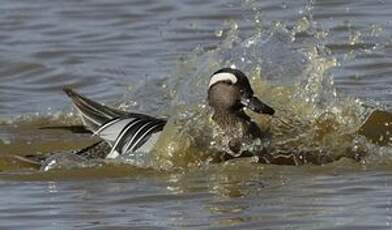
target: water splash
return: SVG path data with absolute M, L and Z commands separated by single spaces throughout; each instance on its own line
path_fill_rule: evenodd
M 236 23 L 232 21 L 227 23 L 231 29 L 221 29 L 218 36 L 224 38 L 216 49 L 204 51 L 200 46 L 187 58 L 180 62 L 171 80 L 174 84 L 172 89 L 173 103 L 175 107 L 181 106 L 182 110 L 176 110 L 168 126 L 165 131 L 165 137 L 158 145 L 159 151 L 155 152 L 157 165 L 164 168 L 187 167 L 194 165 L 199 165 L 209 159 L 212 149 L 216 148 L 216 144 L 223 135 L 206 135 L 206 133 L 213 133 L 216 129 L 208 118 L 205 104 L 206 86 L 210 74 L 223 66 L 230 66 L 243 70 L 250 78 L 257 95 L 278 110 L 276 118 L 270 119 L 257 115 L 251 114 L 262 128 L 267 125 L 273 136 L 272 141 L 268 143 L 272 154 L 293 154 L 310 159 L 315 163 L 326 163 L 345 157 L 356 159 L 364 163 L 374 162 L 381 156 L 392 156 L 392 149 L 388 147 L 382 147 L 372 144 L 364 137 L 359 135 L 357 131 L 366 118 L 372 111 L 371 106 L 366 106 L 366 102 L 342 95 L 336 89 L 333 77 L 330 70 L 339 67 L 339 62 L 322 43 L 319 38 L 324 38 L 329 33 L 315 29 L 305 16 L 291 29 L 281 23 L 277 22 L 269 28 L 258 29 L 254 35 L 245 39 L 240 39 L 240 29 Z M 297 33 L 307 33 L 313 36 L 313 43 L 299 48 L 296 39 Z M 355 43 L 359 42 L 360 34 L 356 32 L 350 41 Z M 192 109 L 183 105 L 196 105 Z M 225 149 L 225 145 L 219 144 L 220 149 Z M 266 142 L 257 143 L 264 146 Z

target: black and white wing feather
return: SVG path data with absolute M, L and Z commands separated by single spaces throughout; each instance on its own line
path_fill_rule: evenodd
M 134 152 L 144 146 L 143 145 L 147 144 L 152 147 L 151 141 L 154 139 L 154 144 L 157 139 L 153 137 L 153 134 L 157 134 L 162 130 L 166 123 L 166 121 L 146 116 L 130 116 L 126 117 L 121 117 L 110 120 L 106 123 L 101 126 L 95 133 L 95 134 L 108 142 L 112 147 L 110 152 L 106 158 L 115 158 L 119 155 L 126 153 Z M 144 149 L 144 151 L 148 151 L 152 148 L 147 148 L 149 149 Z
M 67 88 L 64 88 L 64 92 L 71 98 L 75 108 L 77 109 L 81 116 L 83 123 L 89 130 L 94 132 L 96 130 L 105 123 L 109 120 L 127 115 L 126 112 L 110 108 L 80 95 L 71 89 Z
M 75 107 L 79 111 L 85 126 L 90 129 L 93 133 L 107 142 L 112 148 L 106 158 L 115 158 L 119 155 L 136 151 L 149 151 L 158 138 L 160 131 L 162 131 L 166 123 L 166 120 L 155 118 L 144 114 L 134 113 L 130 113 L 114 109 L 100 104 L 78 94 L 72 90 L 67 88 L 63 89 L 72 100 Z

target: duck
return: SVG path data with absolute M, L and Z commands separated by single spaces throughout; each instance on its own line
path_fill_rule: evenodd
M 73 105 L 78 112 L 85 128 L 101 139 L 102 141 L 79 151 L 77 154 L 88 158 L 95 158 L 114 159 L 124 155 L 136 152 L 150 152 L 159 138 L 166 125 L 168 120 L 141 113 L 128 112 L 115 109 L 92 100 L 79 94 L 70 88 L 63 88 L 64 91 L 71 100 Z M 228 143 L 228 151 L 223 153 L 221 159 L 226 160 L 241 157 L 254 156 L 254 153 L 241 151 L 241 146 L 242 142 L 253 139 L 263 137 L 263 133 L 257 124 L 244 112 L 246 108 L 256 113 L 273 116 L 275 112 L 273 108 L 256 97 L 247 76 L 241 71 L 237 69 L 227 67 L 219 70 L 211 74 L 208 85 L 207 96 L 208 105 L 213 109 L 212 119 L 225 135 L 232 136 Z

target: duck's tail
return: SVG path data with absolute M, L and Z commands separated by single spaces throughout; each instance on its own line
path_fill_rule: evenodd
M 64 92 L 70 97 L 73 103 L 75 108 L 79 111 L 83 121 L 84 125 L 88 128 L 93 132 L 94 132 L 100 127 L 107 122 L 118 117 L 125 115 L 125 112 L 120 111 L 103 105 L 93 101 L 85 97 L 80 95 L 71 89 L 69 88 L 63 88 Z

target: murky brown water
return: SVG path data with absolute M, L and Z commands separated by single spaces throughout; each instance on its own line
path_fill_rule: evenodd
M 150 229 L 197 228 L 314 229 L 390 229 L 392 218 L 392 163 L 392 152 L 389 134 L 392 130 L 385 125 L 389 115 L 376 118 L 360 133 L 384 146 L 379 146 L 355 134 L 361 124 L 374 108 L 389 111 L 392 104 L 392 1 L 340 1 L 325 0 L 301 1 L 161 1 L 57 1 L 41 0 L 32 2 L 5 0 L 0 5 L 0 213 L 0 229 Z M 81 122 L 73 114 L 69 101 L 60 89 L 67 85 L 94 99 L 126 109 L 173 117 L 179 121 L 165 131 L 179 143 L 188 135 L 178 136 L 175 131 L 181 128 L 195 135 L 199 130 L 188 127 L 201 127 L 206 82 L 210 73 L 223 65 L 234 65 L 250 74 L 258 94 L 278 108 L 278 115 L 285 119 L 290 118 L 286 111 L 294 112 L 299 128 L 286 131 L 275 128 L 283 140 L 293 138 L 292 134 L 301 134 L 297 142 L 285 144 L 282 148 L 318 150 L 330 154 L 340 154 L 340 149 L 349 148 L 354 152 L 360 149 L 367 153 L 363 163 L 345 159 L 323 166 L 306 165 L 299 167 L 259 165 L 244 159 L 220 164 L 184 167 L 178 164 L 173 170 L 146 169 L 119 162 L 72 165 L 62 170 L 43 172 L 34 164 L 19 161 L 13 156 L 66 151 L 83 147 L 96 141 L 87 135 L 75 135 L 63 130 L 39 129 L 47 126 L 77 124 Z M 164 147 L 176 141 L 161 141 L 157 153 L 164 159 L 170 151 Z M 180 145 L 177 152 L 196 153 Z M 186 156 L 181 162 L 192 163 Z

